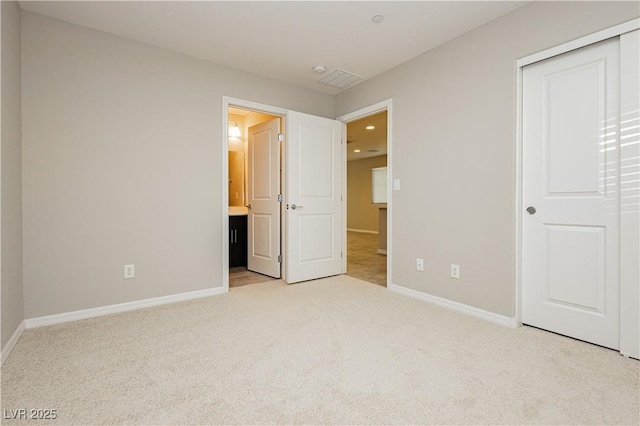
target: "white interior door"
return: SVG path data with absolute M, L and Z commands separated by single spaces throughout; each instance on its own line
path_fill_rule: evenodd
M 615 349 L 619 347 L 619 111 L 619 41 L 617 37 L 524 67 L 523 72 L 523 159 L 522 318 L 524 323 Z
M 286 182 L 286 200 L 287 204 L 286 217 L 286 281 L 292 283 L 334 275 L 341 274 L 342 220 L 342 153 L 341 144 L 342 122 L 290 111 L 287 121 L 287 137 L 285 143 L 287 177 Z
M 281 273 L 279 256 L 281 248 L 280 231 L 281 225 L 279 196 L 280 192 L 280 143 L 278 137 L 280 130 L 280 119 L 276 118 L 249 128 L 248 149 L 248 201 L 249 205 L 248 218 L 248 256 L 247 261 L 249 270 L 280 279 Z

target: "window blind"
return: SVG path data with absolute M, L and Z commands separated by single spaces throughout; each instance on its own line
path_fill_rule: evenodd
M 387 166 L 384 167 L 372 168 L 372 203 L 387 203 Z

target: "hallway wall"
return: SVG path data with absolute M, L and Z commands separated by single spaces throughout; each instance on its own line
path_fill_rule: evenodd
M 378 232 L 378 217 L 379 205 L 372 203 L 372 185 L 371 168 L 386 166 L 387 162 L 387 156 L 383 155 L 359 160 L 347 161 L 347 228 L 350 229 Z

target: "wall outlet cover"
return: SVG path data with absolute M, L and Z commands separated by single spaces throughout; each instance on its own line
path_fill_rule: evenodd
M 460 266 L 457 264 L 451 264 L 451 267 L 450 272 L 451 278 L 458 279 L 460 278 Z
M 124 265 L 124 277 L 125 279 L 129 279 L 134 278 L 135 274 L 134 265 L 132 264 L 128 265 Z

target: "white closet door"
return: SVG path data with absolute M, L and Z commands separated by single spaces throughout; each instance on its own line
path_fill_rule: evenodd
M 527 66 L 523 70 L 523 178 L 522 315 L 523 323 L 615 349 L 619 349 L 619 248 L 620 134 L 619 37 L 592 45 Z

